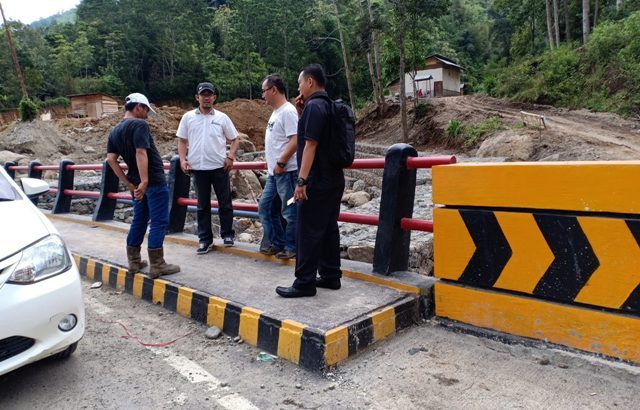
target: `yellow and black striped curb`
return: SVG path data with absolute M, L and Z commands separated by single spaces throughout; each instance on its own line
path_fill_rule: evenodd
M 342 272 L 343 276 L 373 283 L 403 292 L 419 295 L 427 298 L 431 298 L 431 287 L 424 288 L 422 287 L 378 275 L 342 268 Z M 263 261 L 267 261 L 283 265 L 295 266 L 295 259 L 281 259 L 254 251 L 237 247 L 226 247 L 213 245 L 213 249 L 217 252 L 222 252 Z M 113 224 L 93 221 L 87 218 L 83 218 L 76 215 L 71 216 L 63 214 L 46 214 L 50 219 L 76 223 L 93 227 L 98 227 L 113 231 L 127 233 L 129 228 L 128 226 L 118 226 Z M 195 246 L 198 244 L 197 239 L 182 238 L 170 235 L 165 236 L 165 242 L 173 243 L 182 245 Z
M 91 280 L 99 280 L 112 287 L 120 289 L 141 299 L 160 305 L 169 310 L 207 325 L 219 327 L 226 334 L 233 337 L 238 336 L 246 342 L 310 370 L 318 370 L 338 364 L 374 343 L 390 336 L 416 322 L 419 317 L 419 296 L 410 293 L 394 303 L 369 314 L 327 331 L 322 331 L 294 321 L 275 318 L 262 311 L 211 295 L 161 279 L 152 279 L 140 273 L 134 274 L 128 273 L 126 268 L 95 259 L 73 254 L 81 275 Z

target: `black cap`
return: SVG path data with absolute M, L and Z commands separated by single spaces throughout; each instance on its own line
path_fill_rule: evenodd
M 200 95 L 199 94 L 206 90 L 210 91 L 214 94 L 217 95 L 217 91 L 214 85 L 208 82 L 204 82 L 197 85 L 196 94 Z

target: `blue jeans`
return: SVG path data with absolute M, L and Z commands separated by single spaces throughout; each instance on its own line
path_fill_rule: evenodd
M 149 221 L 151 221 L 148 238 L 148 249 L 155 249 L 162 248 L 169 220 L 169 192 L 166 184 L 154 186 L 149 186 L 142 200 L 138 201 L 134 200 L 133 218 L 127 238 L 127 246 L 140 246 L 143 242 Z
M 296 233 L 297 207 L 295 204 L 287 206 L 286 202 L 292 197 L 295 189 L 295 182 L 297 178 L 297 171 L 291 171 L 278 175 L 269 175 L 263 191 L 259 206 L 259 215 L 263 226 L 264 234 L 269 240 L 272 246 L 279 249 L 285 249 L 292 252 L 296 252 Z M 276 196 L 280 197 L 281 207 L 281 212 L 272 212 L 273 203 Z M 280 216 L 286 220 L 286 229 L 283 229 Z

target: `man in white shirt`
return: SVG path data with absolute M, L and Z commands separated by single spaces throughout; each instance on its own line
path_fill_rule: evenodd
M 269 239 L 271 246 L 261 252 L 283 259 L 288 259 L 296 257 L 296 233 L 297 205 L 287 205 L 288 200 L 293 197 L 296 184 L 298 167 L 296 159 L 298 114 L 296 108 L 286 99 L 284 82 L 279 75 L 274 74 L 267 77 L 262 84 L 262 95 L 265 100 L 274 110 L 269 120 L 265 135 L 265 151 L 268 173 L 268 178 L 259 205 L 259 213 L 265 236 Z M 279 197 L 281 206 L 281 212 L 272 212 L 275 197 Z M 282 228 L 281 217 L 286 220 L 286 229 Z
M 199 107 L 184 114 L 181 120 L 176 134 L 178 138 L 178 150 L 182 171 L 186 173 L 193 172 L 198 202 L 197 211 L 197 218 L 199 242 L 197 254 L 206 254 L 211 248 L 213 241 L 213 237 L 211 225 L 211 187 L 213 186 L 219 205 L 218 210 L 221 227 L 221 235 L 224 246 L 233 246 L 235 234 L 233 227 L 233 214 L 229 176 L 230 171 L 233 165 L 235 153 L 239 145 L 238 132 L 229 117 L 225 114 L 213 108 L 218 95 L 217 89 L 210 82 L 204 82 L 197 85 L 195 98 L 199 102 Z M 232 141 L 228 154 L 226 148 L 227 141 Z

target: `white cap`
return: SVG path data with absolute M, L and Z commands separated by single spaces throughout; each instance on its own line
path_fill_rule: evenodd
M 150 111 L 154 114 L 156 114 L 155 110 L 152 108 L 146 96 L 140 93 L 132 93 L 125 98 L 125 104 L 132 103 L 139 103 L 144 105 L 148 107 Z

